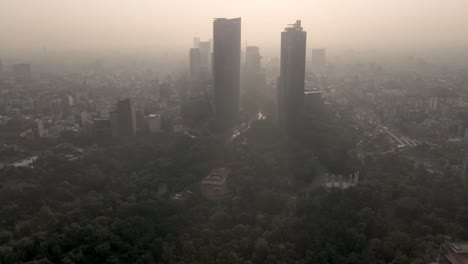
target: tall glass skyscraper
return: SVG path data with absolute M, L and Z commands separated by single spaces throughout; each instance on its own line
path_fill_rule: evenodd
M 235 125 L 239 110 L 240 84 L 241 45 L 241 18 L 230 19 L 222 18 L 217 18 L 213 24 L 213 67 L 214 89 L 214 99 L 216 126 L 222 131 L 227 131 Z
M 306 42 L 307 34 L 301 26 L 301 22 L 300 20 L 285 29 L 281 34 L 281 53 L 280 76 L 278 82 L 278 117 L 280 127 L 289 132 L 299 125 L 304 111 L 304 96 L 305 74 L 306 52 Z

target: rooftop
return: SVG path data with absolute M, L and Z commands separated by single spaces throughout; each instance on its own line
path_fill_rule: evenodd
M 465 243 L 451 243 L 449 244 L 451 248 L 455 253 L 460 254 L 467 254 L 468 252 L 468 242 L 463 242 Z
M 301 25 L 301 20 L 295 20 L 297 21 L 293 24 L 287 25 L 289 26 L 285 28 L 285 31 L 302 31 L 303 29 Z
M 201 183 L 203 184 L 214 185 L 223 185 L 226 181 L 229 176 L 230 170 L 226 168 L 219 168 L 212 170 L 210 174 L 203 179 Z
M 454 264 L 468 264 L 468 242 L 456 243 L 455 243 L 445 242 L 442 247 L 443 249 L 442 254 L 445 259 L 449 261 L 449 263 Z

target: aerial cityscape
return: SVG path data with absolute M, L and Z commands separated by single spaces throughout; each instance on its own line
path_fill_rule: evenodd
M 468 264 L 468 49 L 468 34 L 454 31 L 464 27 L 467 4 L 461 0 L 427 1 L 427 13 L 423 14 L 424 0 L 407 12 L 403 2 L 372 4 L 366 0 L 357 0 L 373 7 L 376 31 L 367 28 L 369 46 L 348 42 L 341 46 L 330 40 L 333 34 L 353 35 L 345 29 L 362 26 L 359 22 L 335 21 L 343 30 L 315 27 L 310 22 L 313 18 L 296 6 L 288 10 L 287 3 L 274 3 L 254 20 L 251 16 L 268 5 L 263 1 L 249 3 L 243 0 L 236 5 L 226 4 L 225 8 L 193 3 L 132 3 L 103 1 L 85 15 L 87 7 L 47 0 L 43 10 L 34 2 L 5 0 L 5 17 L 10 26 L 0 26 L 0 30 L 8 39 L 0 41 L 0 263 L 217 263 L 426 264 Z M 138 38 L 141 47 L 129 49 L 102 46 L 94 50 L 68 36 L 73 24 L 79 37 L 91 22 L 95 31 L 89 31 L 89 45 L 94 45 L 101 25 L 109 31 L 121 29 L 108 36 L 109 43 L 129 45 Z M 213 17 L 190 21 L 193 12 L 244 10 L 239 16 Z M 152 15 L 145 7 L 159 14 L 157 30 L 152 33 L 143 31 Z M 343 4 L 343 10 L 363 19 L 373 12 Z M 120 19 L 112 20 L 109 14 L 127 16 L 134 29 L 123 27 Z M 20 30 L 14 21 L 30 16 L 30 29 Z M 415 32 L 401 30 L 399 37 L 388 24 L 407 26 L 402 18 Z M 110 11 L 100 20 L 89 21 L 100 7 Z M 166 46 L 145 50 L 155 36 Z M 201 24 L 199 32 L 178 31 L 180 27 L 195 28 Z M 282 11 L 295 18 L 290 20 L 275 14 Z M 316 6 L 327 10 L 327 4 L 319 0 Z M 414 23 L 404 16 L 412 11 Z M 402 16 L 385 13 L 386 7 Z M 302 1 L 304 11 L 313 6 Z M 434 31 L 425 39 L 426 27 Z M 177 16 L 169 21 L 164 14 Z M 389 43 L 383 49 L 376 43 Z

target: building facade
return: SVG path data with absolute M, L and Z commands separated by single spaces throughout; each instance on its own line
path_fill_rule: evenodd
M 304 97 L 305 75 L 306 53 L 306 42 L 307 34 L 301 26 L 301 22 L 299 19 L 296 23 L 285 29 L 281 34 L 281 51 L 280 74 L 278 86 L 278 119 L 280 127 L 290 132 L 297 124 L 303 115 L 304 109 Z
M 117 102 L 116 110 L 110 114 L 111 120 L 112 134 L 113 138 L 122 140 L 126 140 L 130 139 L 134 137 L 136 133 L 136 118 L 134 109 L 131 103 L 130 99 L 125 99 Z
M 201 42 L 199 43 L 200 57 L 200 67 L 201 75 L 204 80 L 210 79 L 211 78 L 212 66 L 211 61 L 212 63 L 211 54 L 211 43 L 207 41 L 208 42 Z
M 223 196 L 227 191 L 227 180 L 230 174 L 230 170 L 226 168 L 219 168 L 212 170 L 210 174 L 205 177 L 200 184 L 200 190 L 203 195 L 208 198 Z
M 230 19 L 222 18 L 214 20 L 213 27 L 213 58 L 214 96 L 215 118 L 217 128 L 222 131 L 226 131 L 232 128 L 236 123 L 239 110 L 240 84 L 241 43 L 241 18 Z
M 201 62 L 200 49 L 196 48 L 191 48 L 189 53 L 190 63 L 190 71 L 191 81 L 199 81 L 201 76 Z

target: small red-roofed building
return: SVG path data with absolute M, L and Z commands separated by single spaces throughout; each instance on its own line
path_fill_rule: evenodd
M 441 246 L 441 250 L 440 255 L 438 261 L 439 264 L 468 264 L 468 242 L 462 242 L 456 243 L 450 242 L 446 242 Z
M 200 184 L 200 190 L 203 195 L 208 198 L 222 196 L 227 192 L 227 180 L 230 174 L 230 170 L 226 168 L 217 168 L 212 170 L 210 174 L 203 179 Z

